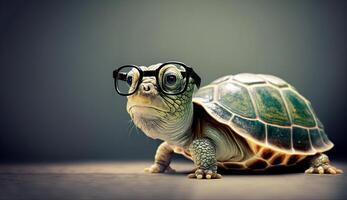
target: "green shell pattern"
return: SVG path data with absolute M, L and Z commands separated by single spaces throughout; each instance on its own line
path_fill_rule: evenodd
M 218 121 L 231 127 L 235 132 L 243 137 L 247 140 L 251 140 L 255 143 L 288 153 L 295 154 L 299 154 L 312 155 L 318 152 L 323 152 L 332 148 L 333 144 L 328 138 L 325 132 L 322 124 L 316 115 L 310 102 L 300 94 L 296 89 L 280 78 L 271 75 L 243 73 L 241 74 L 224 76 L 201 88 L 194 95 L 193 102 L 200 105 L 213 117 Z

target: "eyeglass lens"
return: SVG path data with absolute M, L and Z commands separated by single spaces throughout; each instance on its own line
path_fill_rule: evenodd
M 134 93 L 137 87 L 138 82 L 139 83 L 138 78 L 139 80 L 140 73 L 138 69 L 134 67 L 130 66 L 125 66 L 127 67 L 122 67 L 118 72 L 116 80 L 117 81 L 116 86 L 117 84 L 117 90 L 122 94 L 129 94 Z
M 160 90 L 167 94 L 176 94 L 180 93 L 185 89 L 188 82 L 186 69 L 183 65 L 174 63 L 169 63 L 160 67 L 159 71 L 156 74 L 157 83 L 159 83 Z M 127 95 L 134 93 L 138 86 L 143 80 L 139 80 L 141 72 L 140 73 L 139 69 L 133 66 L 124 66 L 119 69 L 117 74 L 116 81 L 117 91 L 122 94 Z M 141 78 L 146 78 L 148 71 L 144 71 L 144 77 Z

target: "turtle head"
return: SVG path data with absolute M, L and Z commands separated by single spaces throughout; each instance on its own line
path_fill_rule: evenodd
M 191 135 L 190 130 L 193 118 L 193 107 L 192 98 L 195 86 L 194 80 L 191 77 L 188 82 L 182 75 L 180 71 L 174 66 L 167 65 L 164 69 L 160 69 L 157 76 L 158 78 L 158 82 L 155 76 L 143 76 L 136 92 L 128 97 L 127 106 L 127 111 L 130 115 L 135 125 L 141 129 L 146 135 L 154 139 L 159 139 L 170 142 L 174 144 L 181 144 Z M 140 67 L 143 72 L 150 71 L 154 71 L 162 64 L 158 64 L 147 67 Z M 182 93 L 174 95 L 166 93 L 171 91 L 174 92 L 185 86 L 185 84 L 188 84 L 186 88 Z M 134 74 L 132 81 L 135 85 L 140 76 Z M 163 92 L 164 89 L 167 92 Z

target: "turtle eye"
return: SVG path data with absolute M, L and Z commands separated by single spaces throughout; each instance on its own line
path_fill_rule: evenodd
M 133 79 L 134 78 L 130 75 L 128 75 L 126 79 L 127 84 L 130 86 L 131 86 Z
M 174 95 L 175 94 L 179 94 L 185 87 L 186 82 L 186 78 L 184 76 L 185 72 L 185 68 L 184 68 L 179 65 L 172 64 L 168 63 L 170 64 L 163 65 L 160 70 L 159 73 L 159 85 L 161 90 L 166 94 L 170 94 Z
M 169 74 L 165 76 L 165 83 L 167 86 L 171 86 L 175 85 L 175 84 L 177 80 L 177 79 L 176 75 L 172 74 Z
M 180 80 L 179 82 L 180 78 L 175 72 L 167 72 L 164 74 L 163 81 L 164 87 L 168 89 L 169 90 L 176 90 L 179 86 Z

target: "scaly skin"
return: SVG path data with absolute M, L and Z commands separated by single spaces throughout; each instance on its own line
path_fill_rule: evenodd
M 221 178 L 221 175 L 217 173 L 217 166 L 216 153 L 215 146 L 213 143 L 213 141 L 208 138 L 200 138 L 194 140 L 189 147 L 189 149 L 195 164 L 198 168 L 195 172 L 195 173 L 188 175 L 189 178 L 195 178 L 199 179 L 206 178 L 206 179 Z

